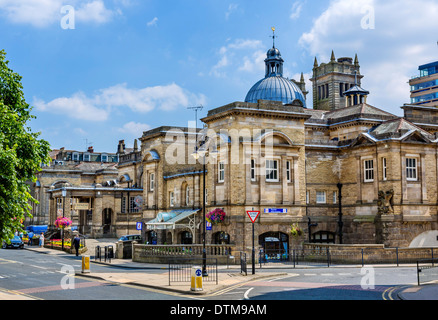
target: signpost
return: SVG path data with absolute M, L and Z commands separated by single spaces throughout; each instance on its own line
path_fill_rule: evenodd
M 252 226 L 252 274 L 255 274 L 255 249 L 254 238 L 255 234 L 254 227 L 255 222 L 259 216 L 260 215 L 260 211 L 256 211 L 252 210 L 254 211 L 247 211 L 247 213 L 253 225 Z

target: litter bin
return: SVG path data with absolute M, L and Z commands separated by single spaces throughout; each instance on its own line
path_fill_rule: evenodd
M 202 272 L 202 268 L 198 266 L 194 266 L 196 267 L 192 267 L 191 278 L 191 291 L 203 291 L 203 283 Z
M 90 273 L 90 256 L 82 256 L 82 273 Z

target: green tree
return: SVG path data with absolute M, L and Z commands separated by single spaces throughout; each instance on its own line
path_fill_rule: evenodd
M 41 170 L 40 165 L 50 161 L 49 155 L 50 147 L 49 142 L 37 139 L 40 133 L 33 133 L 27 123 L 35 116 L 30 113 L 32 109 L 25 101 L 21 80 L 21 76 L 9 69 L 5 51 L 1 49 L 0 54 L 0 241 L 10 239 L 15 231 L 22 231 L 22 221 L 31 214 L 32 202 L 37 203 L 30 193 L 30 187 L 28 183 L 36 181 L 36 173 Z

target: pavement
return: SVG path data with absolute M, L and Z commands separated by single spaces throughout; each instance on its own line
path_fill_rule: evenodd
M 267 272 L 251 274 L 251 268 L 248 268 L 248 275 L 239 274 L 240 266 L 217 266 L 223 271 L 218 273 L 218 281 L 203 281 L 203 291 L 192 291 L 190 282 L 171 282 L 169 285 L 169 276 L 166 264 L 162 265 L 132 262 L 132 260 L 112 259 L 111 262 L 97 261 L 90 259 L 90 273 L 77 272 L 75 276 L 90 279 L 97 279 L 118 284 L 126 284 L 133 285 L 180 294 L 197 295 L 213 295 L 220 294 L 222 290 L 239 287 L 253 281 L 278 277 L 287 275 L 287 272 Z M 404 287 L 398 291 L 397 295 L 400 300 L 438 300 L 438 282 L 418 286 L 414 285 Z M 13 292 L 0 290 L 0 300 L 32 300 L 30 297 L 19 295 Z M 33 246 L 24 248 L 43 254 L 56 255 L 69 255 L 67 253 L 57 250 Z M 93 272 L 93 264 L 98 264 L 108 266 L 108 272 Z M 89 250 L 83 255 L 94 255 L 94 250 Z M 87 245 L 100 244 L 96 241 Z M 231 272 L 222 272 L 227 268 Z M 150 270 L 147 272 L 141 272 L 141 270 Z M 112 243 L 109 241 L 104 241 L 104 243 Z

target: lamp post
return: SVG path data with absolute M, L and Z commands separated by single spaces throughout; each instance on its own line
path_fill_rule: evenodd
M 206 204 L 205 199 L 206 193 L 205 195 L 206 184 L 205 186 L 206 178 L 206 159 L 208 152 L 204 149 L 200 149 L 196 148 L 195 152 L 192 155 L 197 161 L 202 155 L 203 159 L 203 202 L 202 200 L 203 206 L 203 224 L 202 241 L 203 247 L 202 258 L 203 262 L 202 269 L 202 276 L 204 277 L 208 277 L 208 275 L 206 265 L 206 215 L 205 210 Z
M 64 186 L 62 189 L 63 205 L 63 219 L 65 216 L 65 203 L 66 193 L 66 189 Z M 61 228 L 62 238 L 62 251 L 64 251 L 64 228 Z
M 342 189 L 343 185 L 340 183 L 337 184 L 338 190 L 338 204 L 339 208 L 338 219 L 339 244 L 343 244 L 343 222 L 342 203 Z

